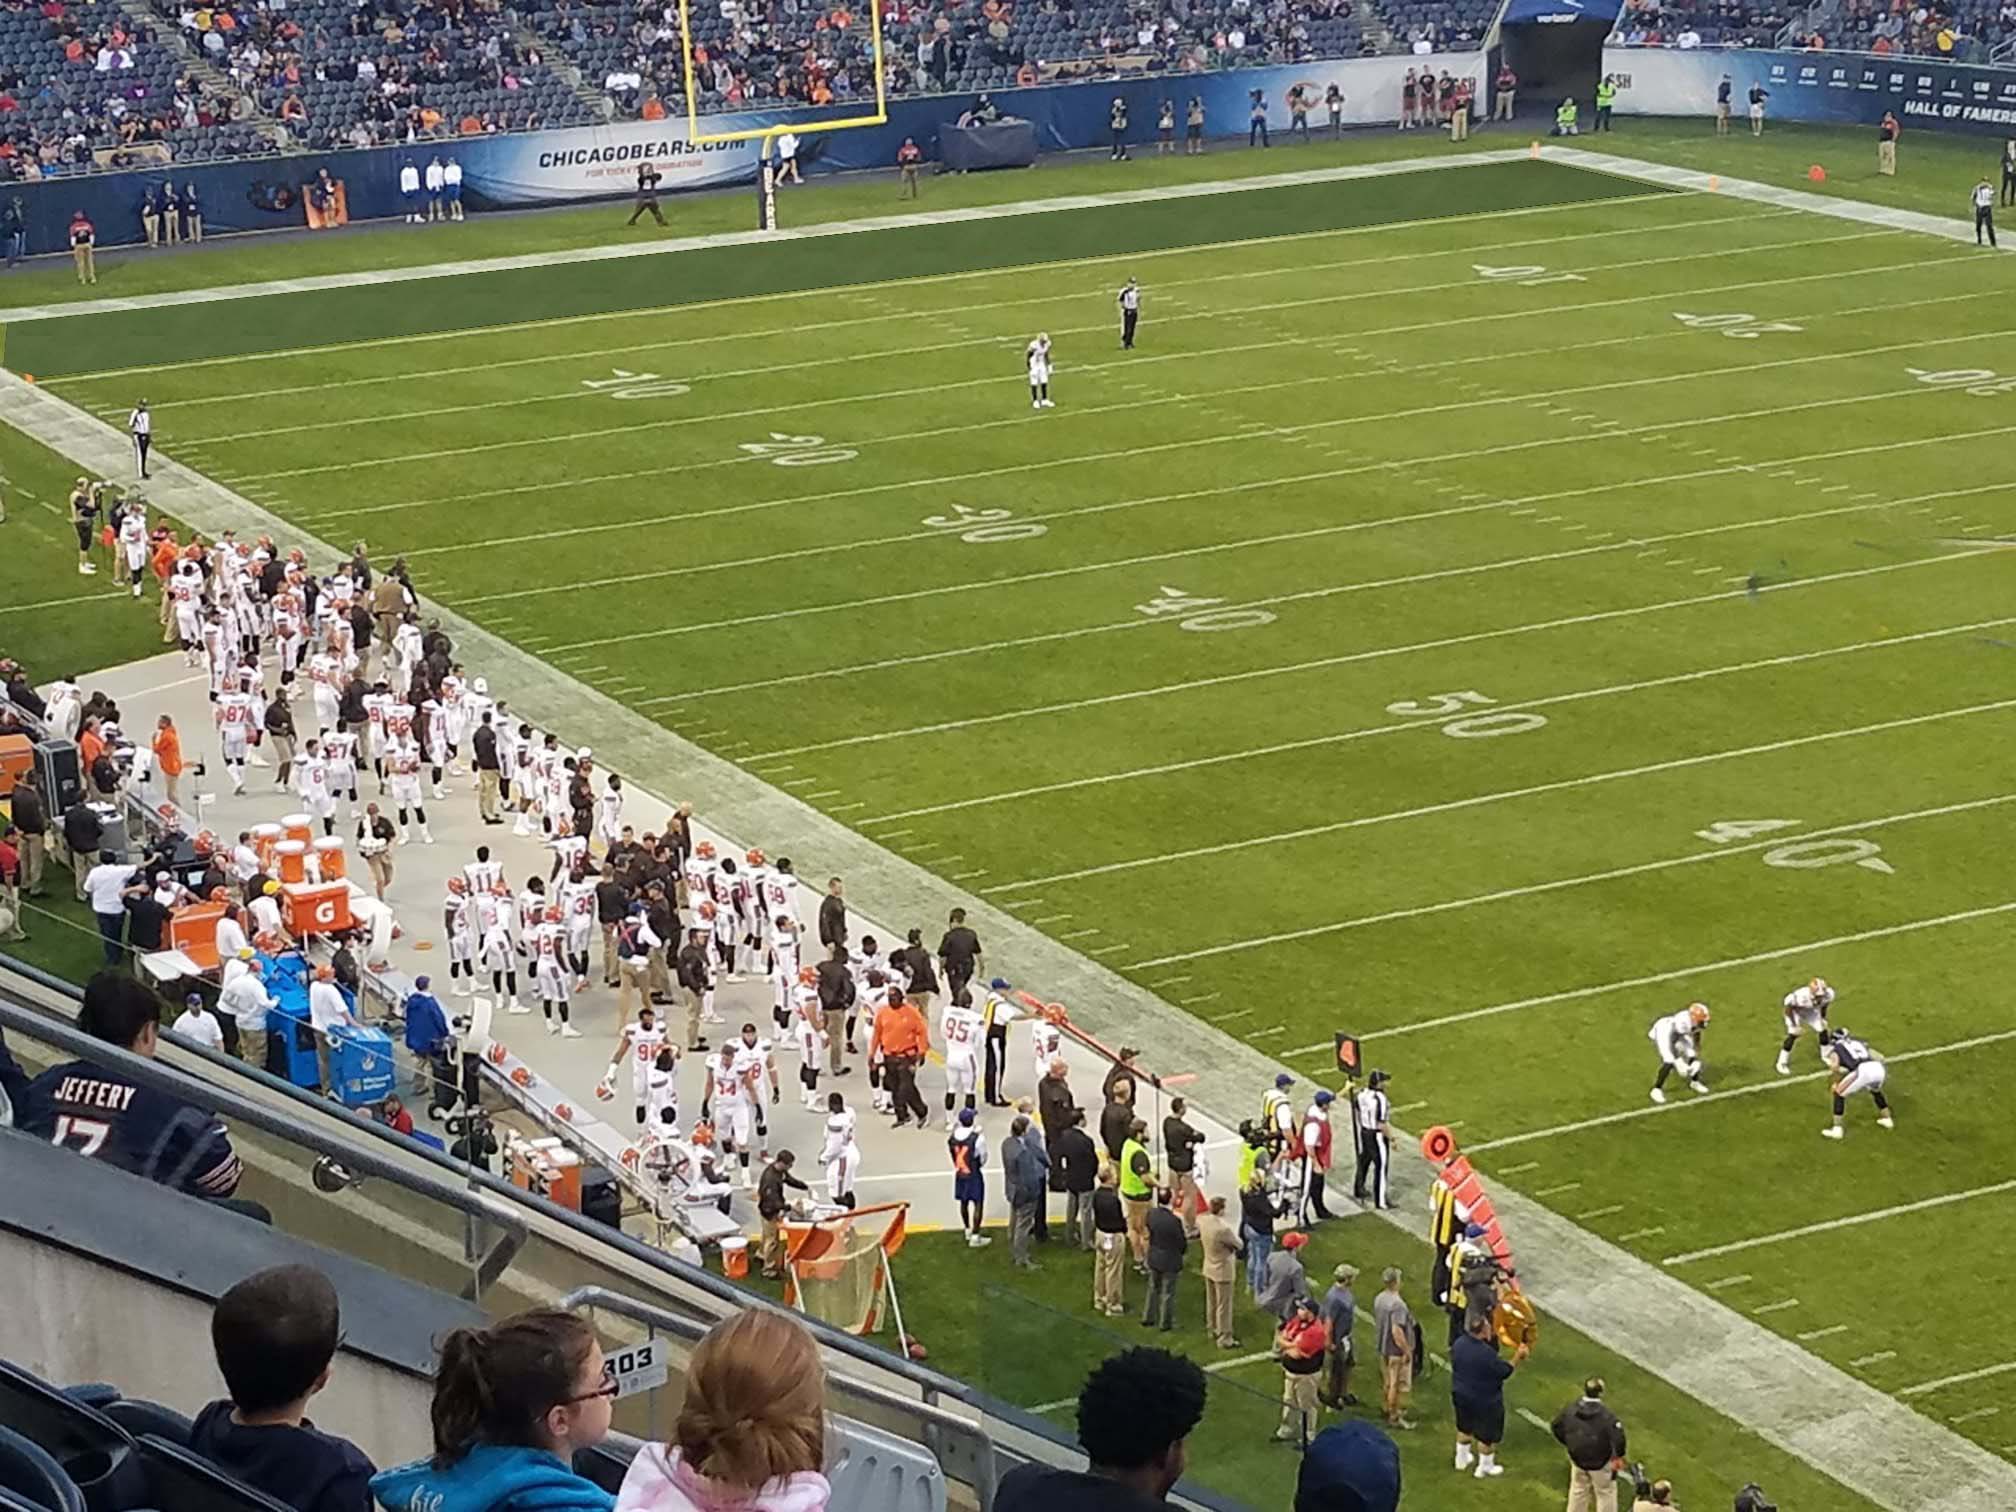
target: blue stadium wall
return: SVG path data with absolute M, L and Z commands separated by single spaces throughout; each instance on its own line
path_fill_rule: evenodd
M 1711 116 L 1718 82 L 1726 74 L 1731 80 L 1739 120 L 1751 85 L 1760 83 L 1769 93 L 1769 118 L 1839 124 L 1877 123 L 1886 111 L 1895 111 L 1906 129 L 1934 128 L 2016 137 L 2016 70 L 1907 59 L 1794 51 L 1688 50 L 1605 47 L 1601 66 L 1619 82 L 1618 113 L 1666 116 Z
M 32 252 L 58 250 L 71 213 L 82 207 L 97 226 L 102 246 L 141 240 L 139 208 L 144 189 L 171 176 L 177 185 L 195 182 L 209 233 L 302 227 L 302 187 L 323 165 L 344 182 L 352 220 L 400 215 L 399 168 L 410 160 L 422 165 L 437 151 L 457 157 L 465 172 L 465 200 L 474 208 L 491 210 L 631 195 L 639 164 L 658 165 L 667 191 L 716 188 L 755 180 L 758 148 L 754 142 L 695 146 L 680 120 L 460 139 L 405 148 L 339 151 L 139 173 L 85 176 L 17 187 L 29 206 Z M 1482 84 L 1484 56 L 1467 53 L 1421 59 L 1388 57 L 1194 75 L 1158 75 L 1113 82 L 995 91 L 1002 112 L 1032 121 L 1042 151 L 1081 149 L 1109 142 L 1108 110 L 1115 94 L 1128 100 L 1131 142 L 1152 143 L 1157 105 L 1168 97 L 1181 109 L 1192 94 L 1202 97 L 1213 136 L 1245 134 L 1253 89 L 1264 92 L 1275 133 L 1287 127 L 1286 91 L 1299 82 L 1320 96 L 1333 80 L 1345 92 L 1347 121 L 1358 126 L 1397 119 L 1400 79 L 1409 65 L 1431 64 Z M 887 125 L 822 134 L 802 112 L 792 118 L 804 141 L 800 159 L 809 172 L 888 168 L 906 135 L 935 157 L 937 132 L 973 104 L 971 93 L 892 101 Z M 782 122 L 781 114 L 703 117 L 707 133 L 729 133 Z

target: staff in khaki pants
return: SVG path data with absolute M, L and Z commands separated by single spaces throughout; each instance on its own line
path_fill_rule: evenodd
M 1128 1252 L 1126 1219 L 1117 1187 L 1117 1169 L 1110 1162 L 1100 1165 L 1098 1185 L 1092 1196 L 1094 1224 L 1094 1273 L 1093 1306 L 1108 1316 L 1119 1316 L 1125 1312 L 1124 1288 L 1125 1266 Z
M 1564 1446 L 1572 1463 L 1566 1512 L 1617 1512 L 1616 1480 L 1628 1447 L 1623 1424 L 1602 1400 L 1606 1384 L 1598 1376 L 1586 1380 L 1581 1397 L 1560 1410 L 1550 1427 L 1555 1438 Z
M 1886 111 L 1879 125 L 1878 156 L 1878 173 L 1884 176 L 1896 176 L 1897 143 L 1901 130 L 1900 124 L 1894 113 Z
M 1225 1349 L 1235 1348 L 1233 1294 L 1236 1263 L 1243 1250 L 1238 1237 L 1224 1217 L 1227 1204 L 1224 1196 L 1213 1196 L 1197 1222 L 1197 1233 L 1202 1259 L 1202 1277 L 1204 1282 L 1206 1330 L 1218 1347 Z

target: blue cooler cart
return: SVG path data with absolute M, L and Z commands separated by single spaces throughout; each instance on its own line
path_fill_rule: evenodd
M 354 1109 L 380 1103 L 395 1090 L 395 1074 L 391 1039 L 385 1032 L 374 1027 L 352 1028 L 339 1025 L 330 1035 L 331 1072 L 338 1098 L 346 1106 Z
M 303 979 L 305 966 L 299 954 L 290 952 L 273 961 L 266 973 L 266 986 L 276 1005 L 268 1017 L 269 1039 L 267 1069 L 297 1087 L 313 1090 L 320 1087 L 320 1073 L 316 1051 L 316 1037 L 310 1025 L 307 985 Z

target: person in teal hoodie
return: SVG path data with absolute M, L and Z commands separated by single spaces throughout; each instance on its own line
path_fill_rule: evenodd
M 614 1497 L 571 1469 L 573 1452 L 598 1444 L 609 1431 L 616 1385 L 605 1377 L 604 1355 L 589 1324 L 568 1312 L 535 1309 L 483 1329 L 457 1329 L 442 1341 L 431 1412 L 434 1456 L 378 1473 L 370 1482 L 371 1494 L 383 1512 L 613 1512 Z

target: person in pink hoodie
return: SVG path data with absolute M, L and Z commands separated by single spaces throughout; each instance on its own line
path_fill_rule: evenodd
M 717 1325 L 698 1346 L 688 1363 L 685 1394 L 670 1444 L 646 1446 L 633 1460 L 617 1497 L 616 1512 L 826 1512 L 831 1489 L 825 1475 L 824 1372 L 811 1334 L 791 1317 L 768 1311 L 747 1311 Z

